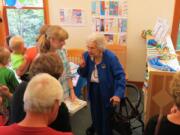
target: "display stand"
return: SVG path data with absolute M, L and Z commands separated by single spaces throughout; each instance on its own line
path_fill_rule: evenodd
M 145 123 L 153 116 L 157 114 L 159 114 L 160 109 L 162 109 L 164 114 L 165 114 L 169 113 L 171 106 L 172 108 L 173 102 L 173 101 L 171 97 L 168 92 L 170 88 L 169 86 L 171 81 L 173 77 L 176 72 L 164 71 L 153 68 L 149 63 L 148 60 L 153 57 L 157 57 L 164 58 L 164 60 L 160 60 L 160 62 L 169 66 L 177 71 L 179 71 L 179 65 L 176 54 L 169 36 L 166 37 L 166 47 L 168 48 L 169 52 L 165 54 L 162 53 L 161 50 L 158 49 L 157 46 L 150 46 L 148 45 L 149 41 L 150 40 L 154 38 L 151 36 L 146 36 L 147 56 L 147 67 L 146 74 L 143 91 L 144 91 L 144 119 Z M 165 55 L 166 55 L 166 57 L 162 56 Z M 163 47 L 161 47 L 162 49 L 163 51 Z

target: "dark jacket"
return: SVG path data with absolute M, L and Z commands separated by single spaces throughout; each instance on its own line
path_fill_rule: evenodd
M 103 54 L 103 58 L 101 63 L 97 65 L 98 74 L 100 87 L 100 90 L 102 94 L 103 99 L 106 105 L 108 105 L 110 104 L 109 99 L 113 96 L 117 96 L 123 98 L 124 96 L 126 82 L 125 78 L 125 74 L 123 69 L 118 59 L 112 52 L 108 50 L 104 50 Z M 87 85 L 89 90 L 92 71 L 93 71 L 95 67 L 95 63 L 94 62 L 90 57 L 87 51 L 84 53 L 84 57 L 86 64 L 87 65 L 83 68 L 79 67 L 78 72 L 81 76 L 86 78 L 87 80 Z
M 16 89 L 13 95 L 12 100 L 11 107 L 10 120 L 10 124 L 15 123 L 17 123 L 24 119 L 25 115 L 24 108 L 23 110 L 24 105 L 23 100 L 24 93 L 27 86 L 28 82 L 23 81 Z M 58 115 L 56 119 L 53 123 L 49 126 L 56 130 L 61 131 L 62 131 L 66 132 L 71 131 L 71 126 L 70 122 L 68 109 L 65 103 L 62 103 L 59 109 Z

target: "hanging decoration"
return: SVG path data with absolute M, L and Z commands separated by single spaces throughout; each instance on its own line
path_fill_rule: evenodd
M 23 4 L 18 1 L 17 1 L 15 5 L 16 8 L 19 9 L 23 7 Z
M 18 0 L 19 2 L 20 3 L 22 4 L 26 1 L 24 0 Z
M 16 2 L 16 0 L 5 0 L 5 2 L 7 5 L 8 6 L 15 6 Z

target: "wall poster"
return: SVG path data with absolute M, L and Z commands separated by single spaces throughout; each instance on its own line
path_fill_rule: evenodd
M 78 26 L 85 26 L 85 14 L 84 10 L 80 9 L 60 9 L 60 24 L 63 25 Z
M 92 11 L 91 12 L 92 15 L 93 31 L 96 32 L 104 34 L 107 39 L 108 42 L 110 43 L 114 43 L 121 44 L 126 43 L 127 33 L 127 13 L 128 11 L 127 0 L 92 0 L 91 7 Z

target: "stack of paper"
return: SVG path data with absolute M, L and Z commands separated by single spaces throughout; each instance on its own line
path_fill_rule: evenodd
M 87 106 L 87 102 L 79 99 L 77 97 L 73 103 L 70 98 L 66 98 L 68 99 L 64 99 L 66 100 L 64 101 L 68 108 L 70 115 L 73 115 L 74 114 L 81 109 L 86 106 Z

